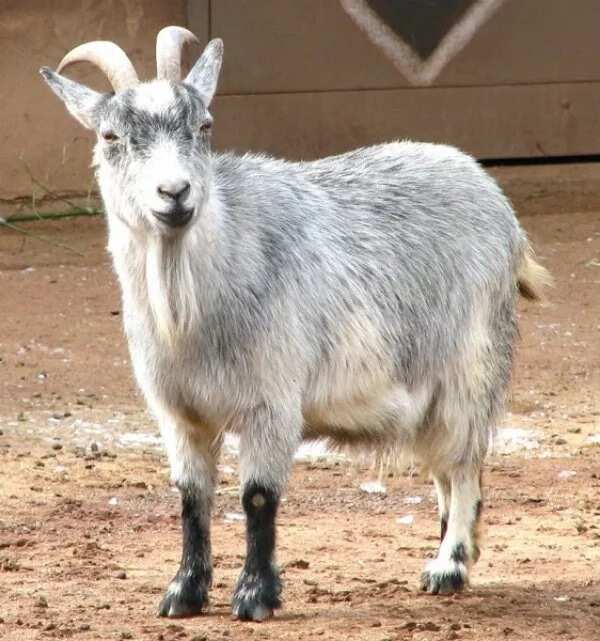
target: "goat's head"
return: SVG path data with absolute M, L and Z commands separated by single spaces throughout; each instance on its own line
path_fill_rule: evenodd
M 186 42 L 198 41 L 192 33 L 180 27 L 166 27 L 157 36 L 157 80 L 140 84 L 134 68 L 124 51 L 112 42 L 98 41 L 78 46 L 65 56 L 55 72 L 45 66 L 40 72 L 53 91 L 62 99 L 70 113 L 86 127 L 95 131 L 98 139 L 94 154 L 100 187 L 109 214 L 113 212 L 133 229 L 145 229 L 160 234 L 172 234 L 186 227 L 201 210 L 208 197 L 210 178 L 210 135 L 212 120 L 208 108 L 215 92 L 223 54 L 222 40 L 211 41 L 185 79 L 181 80 L 181 50 Z M 84 61 L 95 64 L 106 74 L 115 92 L 108 94 L 99 93 L 63 76 L 58 73 L 70 64 Z

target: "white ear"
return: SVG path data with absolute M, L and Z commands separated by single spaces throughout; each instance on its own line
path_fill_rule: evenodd
M 186 77 L 185 82 L 191 84 L 199 93 L 206 107 L 210 105 L 216 90 L 218 79 L 223 57 L 223 43 L 221 39 L 213 39 L 208 44 L 200 57 Z
M 95 129 L 97 124 L 96 109 L 102 98 L 102 94 L 92 90 L 78 83 L 68 79 L 53 71 L 47 67 L 41 67 L 40 73 L 53 91 L 65 104 L 69 112 L 85 127 L 89 129 Z

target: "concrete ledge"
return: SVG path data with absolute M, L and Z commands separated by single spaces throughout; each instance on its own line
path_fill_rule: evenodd
M 580 163 L 537 165 L 523 165 L 488 167 L 487 170 L 494 176 L 511 200 L 519 216 L 523 216 L 554 213 L 564 213 L 600 210 L 600 163 Z

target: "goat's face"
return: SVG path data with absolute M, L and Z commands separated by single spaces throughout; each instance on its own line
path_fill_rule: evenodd
M 173 233 L 186 227 L 202 209 L 208 195 L 210 164 L 210 134 L 212 119 L 197 91 L 191 86 L 161 80 L 138 86 L 105 100 L 98 108 L 97 121 L 98 140 L 94 155 L 101 190 L 109 211 L 114 212 L 132 226 L 145 226 L 160 233 Z
M 210 176 L 210 136 L 212 120 L 208 107 L 215 91 L 222 55 L 221 41 L 212 41 L 183 83 L 175 79 L 161 79 L 142 84 L 135 82 L 112 95 L 97 93 L 46 68 L 42 69 L 42 74 L 50 86 L 65 103 L 69 111 L 83 124 L 97 133 L 94 159 L 101 192 L 109 215 L 117 216 L 131 228 L 158 234 L 172 235 L 187 229 L 200 214 L 209 196 Z

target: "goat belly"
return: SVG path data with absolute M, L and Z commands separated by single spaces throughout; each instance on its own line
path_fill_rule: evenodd
M 304 438 L 328 438 L 338 444 L 369 443 L 404 443 L 408 446 L 413 440 L 427 413 L 430 404 L 431 392 L 424 387 L 415 391 L 409 391 L 405 386 L 397 385 L 366 398 L 340 400 L 327 405 L 307 407 L 304 412 L 305 425 Z

